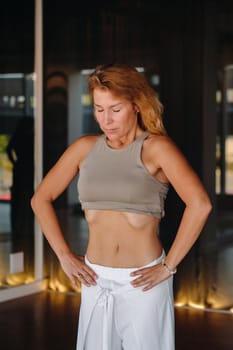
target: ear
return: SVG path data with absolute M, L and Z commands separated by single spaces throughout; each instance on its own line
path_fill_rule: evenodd
M 136 114 L 138 114 L 140 111 L 138 107 L 134 102 L 133 104 L 133 108 Z

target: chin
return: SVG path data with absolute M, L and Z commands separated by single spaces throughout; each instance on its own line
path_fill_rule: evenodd
M 120 135 L 119 135 L 118 131 L 105 131 L 106 136 L 111 139 L 114 139 L 119 138 Z

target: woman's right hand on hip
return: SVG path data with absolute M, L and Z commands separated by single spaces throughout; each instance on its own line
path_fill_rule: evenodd
M 77 279 L 86 286 L 89 287 L 92 285 L 96 285 L 96 280 L 98 277 L 94 271 L 88 266 L 85 264 L 84 257 L 79 255 L 77 255 L 71 252 L 64 254 L 60 259 L 61 266 L 63 270 L 66 274 L 70 280 L 73 286 L 73 287 L 78 288 Z

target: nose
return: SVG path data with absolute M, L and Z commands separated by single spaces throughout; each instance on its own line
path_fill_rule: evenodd
M 110 124 L 112 121 L 111 113 L 109 111 L 105 111 L 103 120 L 105 124 Z

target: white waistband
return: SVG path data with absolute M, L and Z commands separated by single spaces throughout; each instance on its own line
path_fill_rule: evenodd
M 114 280 L 115 279 L 119 281 L 130 279 L 130 273 L 134 271 L 139 269 L 156 265 L 161 263 L 165 256 L 165 253 L 163 249 L 161 256 L 157 258 L 151 262 L 143 266 L 131 268 L 126 268 L 110 267 L 91 263 L 88 259 L 86 255 L 85 258 L 85 263 L 93 269 L 97 274 L 103 278 Z

